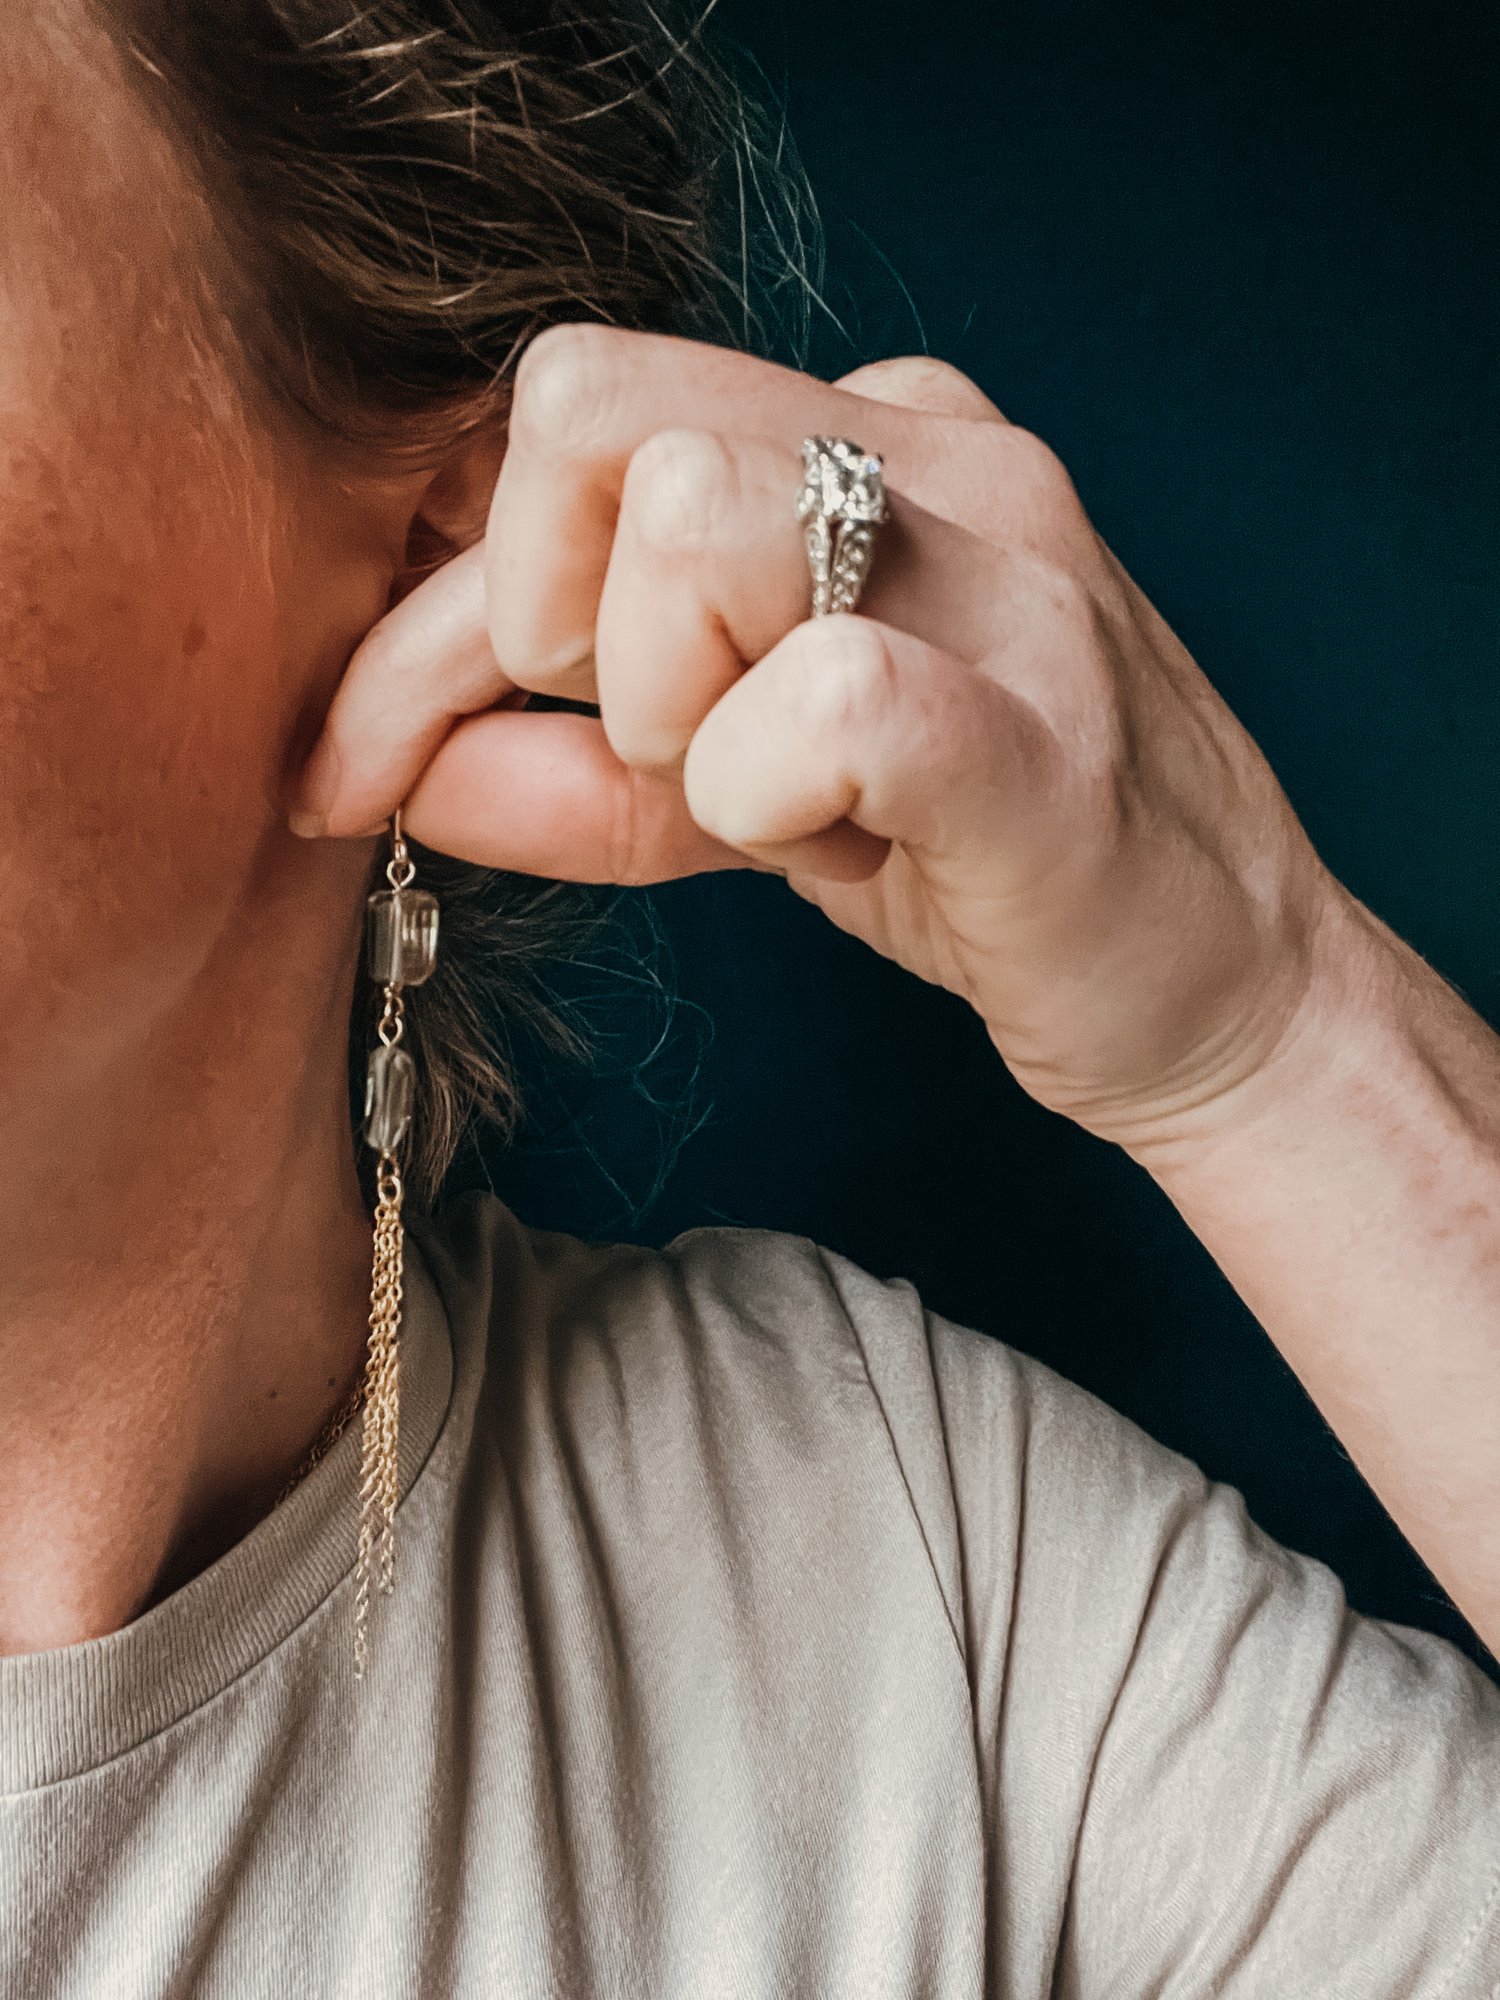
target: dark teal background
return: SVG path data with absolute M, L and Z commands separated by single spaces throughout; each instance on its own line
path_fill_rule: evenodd
M 1495 229 L 1500 183 L 1500 9 L 1407 0 L 1226 5 L 1080 0 L 805 8 L 775 0 L 722 0 L 722 24 L 754 49 L 782 94 L 829 223 L 832 295 L 851 337 L 819 336 L 821 371 L 924 345 L 960 365 L 1063 455 L 1101 529 L 1259 740 L 1333 869 L 1493 1018 L 1500 1018 L 1500 902 L 1494 798 L 1500 718 L 1500 402 Z M 1465 1634 L 1271 1347 L 1152 1185 L 1129 1162 L 1026 1101 L 962 1007 L 879 963 L 770 881 L 726 876 L 653 896 L 665 944 L 654 952 L 637 898 L 603 969 L 571 973 L 604 1039 L 599 1076 L 532 1080 L 533 1121 L 516 1150 L 488 1164 L 498 1188 L 529 1218 L 589 1234 L 657 1239 L 716 1219 L 804 1231 L 881 1272 L 913 1277 L 932 1306 L 1045 1358 L 1244 1491 L 1263 1526 L 1335 1565 L 1361 1609 Z

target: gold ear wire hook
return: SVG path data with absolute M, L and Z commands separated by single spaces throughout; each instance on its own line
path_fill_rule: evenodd
M 401 809 L 397 808 L 391 819 L 391 853 L 386 870 L 387 878 L 394 890 L 407 889 L 415 878 L 416 870 L 415 864 L 410 855 L 402 825 Z

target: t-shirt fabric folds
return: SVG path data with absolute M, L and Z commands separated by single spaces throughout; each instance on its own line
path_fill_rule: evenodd
M 396 1592 L 375 1604 L 367 1678 L 352 1677 L 352 1564 L 358 1437 L 351 1431 L 276 1511 L 221 1561 L 117 1635 L 53 1653 L 0 1660 L 0 1993 L 8 2000 L 280 2000 L 287 1994 L 452 2000 L 1490 2000 L 1500 1993 L 1500 1692 L 1440 1639 L 1351 1614 L 1331 1573 L 1260 1534 L 1237 1496 L 1038 1363 L 926 1311 L 907 1284 L 881 1282 L 806 1241 L 754 1231 L 698 1230 L 655 1252 L 527 1231 L 490 1195 L 472 1195 L 414 1233 L 409 1248 Z

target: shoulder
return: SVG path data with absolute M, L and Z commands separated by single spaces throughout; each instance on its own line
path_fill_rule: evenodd
M 425 1225 L 420 1240 L 458 1334 L 466 1327 L 478 1331 L 492 1349 L 543 1342 L 554 1367 L 579 1366 L 604 1350 L 636 1386 L 689 1369 L 731 1399 L 738 1391 L 786 1399 L 845 1386 L 870 1394 L 864 1321 L 882 1316 L 904 1324 L 913 1338 L 922 1313 L 908 1286 L 883 1287 L 804 1237 L 750 1228 L 712 1227 L 689 1230 L 659 1249 L 620 1243 L 596 1243 L 524 1225 L 493 1195 L 469 1194 L 450 1205 L 438 1222 Z
M 725 1429 L 754 1414 L 778 1416 L 787 1426 L 841 1415 L 871 1426 L 900 1467 L 908 1493 L 939 1538 L 957 1544 L 955 1501 L 969 1513 L 970 1558 L 1004 1567 L 1017 1524 L 1074 1543 L 1087 1524 L 1103 1540 L 1160 1546 L 1185 1511 L 1201 1504 L 1208 1483 L 1199 1470 L 1081 1388 L 997 1338 L 953 1323 L 928 1309 L 910 1281 L 880 1278 L 807 1237 L 733 1226 L 692 1228 L 659 1249 L 595 1243 L 523 1225 L 497 1197 L 475 1192 L 456 1200 L 421 1236 L 458 1338 L 485 1345 L 491 1369 L 543 1352 L 550 1377 L 575 1395 L 686 1396 Z
M 1000 1639 L 1014 1611 L 1010 1592 L 1026 1542 L 1048 1559 L 1090 1545 L 1114 1579 L 1116 1602 L 1148 1595 L 1154 1555 L 1204 1490 L 1203 1476 L 1081 1389 L 992 1336 L 956 1325 L 930 1311 L 909 1281 L 880 1278 L 803 1236 L 729 1227 L 694 1228 L 659 1249 L 595 1243 L 523 1226 L 497 1198 L 472 1194 L 451 1205 L 437 1229 L 423 1234 L 459 1345 L 484 1350 L 483 1367 L 506 1426 L 553 1427 L 586 1442 L 592 1464 L 649 1451 L 658 1466 L 674 1460 L 685 1480 L 719 1485 L 742 1505 L 839 1505 L 842 1520 L 858 1496 L 889 1524 L 895 1511 L 907 1516 L 964 1650 Z M 1076 1572 L 1062 1596 L 1088 1584 Z
M 1337 1587 L 1327 1572 L 1276 1547 L 1248 1521 L 1242 1499 L 1082 1388 L 997 1337 L 953 1323 L 929 1308 L 909 1281 L 880 1278 L 807 1238 L 746 1228 L 695 1228 L 659 1249 L 592 1243 L 523 1226 L 498 1199 L 479 1194 L 453 1204 L 430 1248 L 461 1357 L 467 1345 L 488 1386 L 491 1420 L 516 1450 L 549 1437 L 570 1461 L 602 1477 L 648 1462 L 680 1492 L 713 1493 L 746 1516 L 795 1506 L 827 1517 L 852 1542 L 861 1508 L 871 1535 L 909 1532 L 962 1650 L 996 1704 L 1007 1679 L 1028 1683 L 1041 1709 L 1065 1674 L 1085 1733 L 1102 1725 L 1146 1630 L 1204 1635 L 1275 1578 L 1274 1617 L 1297 1629 L 1314 1600 L 1324 1617 Z
M 1023 1462 L 1029 1364 L 994 1339 L 934 1320 L 909 1282 L 880 1279 L 805 1237 L 755 1229 L 714 1227 L 688 1230 L 660 1249 L 593 1243 L 524 1226 L 494 1196 L 465 1195 L 421 1234 L 459 1347 L 485 1348 L 484 1369 L 507 1430 L 562 1432 L 582 1443 L 595 1470 L 649 1456 L 658 1470 L 670 1465 L 681 1490 L 714 1491 L 746 1512 L 800 1507 L 846 1536 L 911 1534 L 913 1551 L 941 1596 L 948 1624 L 961 1631 L 962 1563 L 945 1406 L 954 1400 L 969 1409 L 984 1458 L 986 1551 L 1007 1568 L 1016 1525 L 1009 1498 L 1017 1488 L 1005 1461 Z

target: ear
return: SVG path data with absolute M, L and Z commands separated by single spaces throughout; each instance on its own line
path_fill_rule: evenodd
M 506 445 L 505 427 L 498 423 L 467 435 L 453 446 L 437 465 L 406 490 L 407 518 L 404 553 L 391 585 L 392 606 L 452 557 L 475 544 L 483 536 Z

